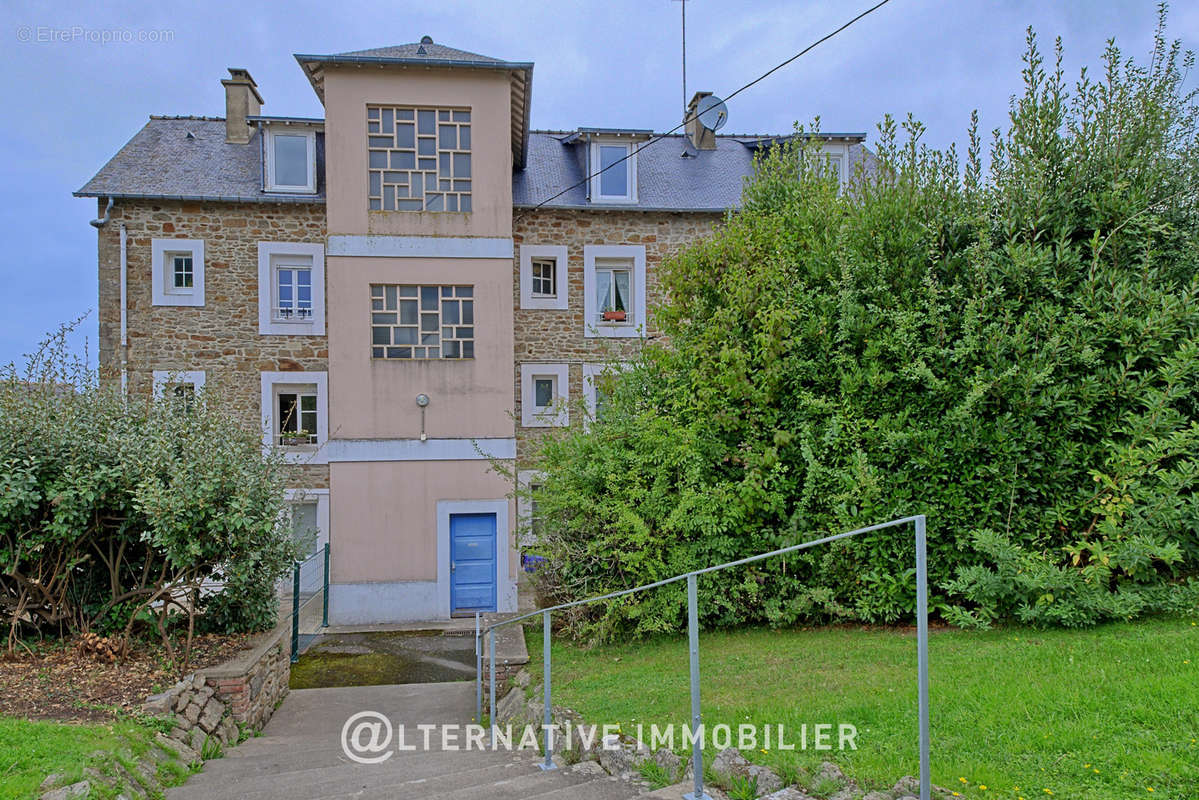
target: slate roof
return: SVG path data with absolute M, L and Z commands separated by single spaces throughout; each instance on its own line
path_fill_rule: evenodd
M 535 131 L 530 133 L 527 167 L 513 171 L 513 206 L 529 208 L 572 186 L 567 192 L 545 203 L 544 207 L 718 212 L 739 207 L 744 180 L 752 175 L 755 151 L 780 137 L 716 136 L 717 149 L 699 152 L 687 145 L 684 135 L 668 135 L 649 144 L 637 154 L 638 204 L 589 204 L 585 179 L 588 142 L 576 132 Z M 225 140 L 225 121 L 217 117 L 151 117 L 148 122 L 75 196 L 281 203 L 325 202 L 323 133 L 317 133 L 317 195 L 263 193 L 261 142 L 256 130 L 248 144 L 228 144 Z M 873 160 L 873 156 L 862 144 L 850 144 L 851 170 L 859 159 Z M 863 134 L 831 134 L 860 140 Z M 691 157 L 683 158 L 684 148 Z
M 419 42 L 326 55 L 295 54 L 295 58 L 305 73 L 318 97 L 324 102 L 324 87 L 325 73 L 328 67 L 363 66 L 398 66 L 449 67 L 465 69 L 492 70 L 508 73 L 510 84 L 511 121 L 513 159 L 516 166 L 523 167 L 527 158 L 531 108 L 531 88 L 534 64 L 530 62 L 511 62 L 435 43 L 431 37 L 425 36 Z
M 87 184 L 74 194 L 85 197 L 102 197 L 286 203 L 324 202 L 324 135 L 318 131 L 316 149 L 318 190 L 315 196 L 262 192 L 263 182 L 260 134 L 255 129 L 248 144 L 230 144 L 226 142 L 225 119 L 208 117 L 153 117 Z
M 684 134 L 667 135 L 645 144 L 636 155 L 638 202 L 634 204 L 590 203 L 587 198 L 587 142 L 575 132 L 532 132 L 530 139 L 530 153 L 526 168 L 513 174 L 513 204 L 518 207 L 574 208 L 721 212 L 730 208 L 739 208 L 744 181 L 753 175 L 753 162 L 757 149 L 788 137 L 717 136 L 715 150 L 697 150 L 689 145 Z M 861 159 L 874 157 L 859 143 L 850 145 L 850 170 Z M 829 136 L 860 141 L 865 134 L 825 134 Z M 545 202 L 565 190 L 561 195 Z
M 472 62 L 494 64 L 504 64 L 503 60 L 431 42 L 412 43 L 368 49 L 344 52 L 326 58 L 347 60 L 360 58 L 396 60 L 418 59 L 428 61 Z

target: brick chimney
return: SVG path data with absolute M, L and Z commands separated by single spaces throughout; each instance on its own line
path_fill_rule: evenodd
M 699 102 L 704 98 L 712 95 L 712 92 L 700 91 L 695 94 L 687 106 L 685 131 L 688 139 L 694 148 L 698 150 L 715 150 L 717 146 L 715 132 L 705 127 L 695 116 Z
M 257 90 L 256 84 L 247 69 L 229 68 L 230 78 L 220 81 L 225 88 L 226 104 L 226 142 L 231 143 L 244 144 L 250 142 L 251 128 L 247 125 L 246 117 L 260 114 L 263 101 Z

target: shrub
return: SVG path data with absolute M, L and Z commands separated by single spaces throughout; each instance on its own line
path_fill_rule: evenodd
M 1059 67 L 1048 72 L 1030 30 L 1022 95 L 1013 100 L 1008 129 L 995 132 L 988 171 L 974 124 L 966 158 L 922 146 L 919 123 L 881 123 L 877 163 L 858 170 L 845 193 L 823 174 L 818 151 L 797 144 L 775 148 L 759 162 L 742 204 L 715 235 L 668 260 L 661 273 L 668 299 L 655 313 L 669 346 L 650 345 L 612 389 L 601 424 L 546 441 L 538 455 L 547 476 L 537 493 L 541 592 L 558 600 L 602 593 L 914 512 L 928 514 L 932 605 L 951 621 L 975 626 L 1009 618 L 1036 624 L 1080 625 L 1183 607 L 1199 598 L 1199 498 L 1199 312 L 1196 107 L 1181 82 L 1193 59 L 1165 40 L 1163 12 L 1150 67 L 1142 67 L 1109 44 L 1101 83 L 1083 75 L 1071 92 Z M 706 624 L 846 620 L 893 623 L 912 619 L 916 605 L 909 530 L 874 533 L 699 581 Z M 680 628 L 685 610 L 684 588 L 676 585 L 575 611 L 574 626 L 596 637 Z
M 118 387 L 98 384 L 86 367 L 65 356 L 66 327 L 34 353 L 21 376 L 11 364 L 0 379 L 0 600 L 10 627 L 9 648 L 23 635 L 91 629 L 128 636 L 140 620 L 154 625 L 174 658 L 167 627 L 176 619 L 188 621 L 189 645 L 197 611 L 210 607 L 209 627 L 233 631 L 270 627 L 275 617 L 274 583 L 289 567 L 296 553 L 288 531 L 282 526 L 284 466 L 275 454 L 263 455 L 261 433 L 230 415 L 216 388 L 194 397 L 125 398 Z M 223 579 L 225 589 L 214 592 L 210 585 Z

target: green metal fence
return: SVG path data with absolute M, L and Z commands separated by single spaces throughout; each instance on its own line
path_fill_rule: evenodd
M 288 609 L 283 621 L 290 623 L 290 658 L 293 663 L 297 661 L 302 648 L 301 636 L 313 637 L 314 633 L 301 633 L 301 628 L 312 629 L 328 627 L 330 548 L 328 542 L 310 557 L 294 563 L 290 589 L 284 589 L 281 593 L 282 607 Z M 318 599 L 321 603 L 319 621 L 317 621 L 317 610 L 314 604 Z

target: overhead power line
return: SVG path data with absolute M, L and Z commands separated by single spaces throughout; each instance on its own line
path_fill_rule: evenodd
M 813 42 L 795 54 L 723 98 L 726 103 L 771 75 L 789 65 L 820 45 L 844 31 L 862 19 L 888 4 L 892 0 L 883 0 L 860 13 L 837 28 Z M 643 144 L 635 148 L 631 148 L 628 154 L 605 167 L 589 175 L 531 207 L 520 212 L 515 218 L 514 222 L 578 187 L 586 184 L 591 180 L 606 171 L 628 160 L 644 149 L 684 127 L 696 117 L 685 117 L 683 122 L 666 132 L 654 135 Z

